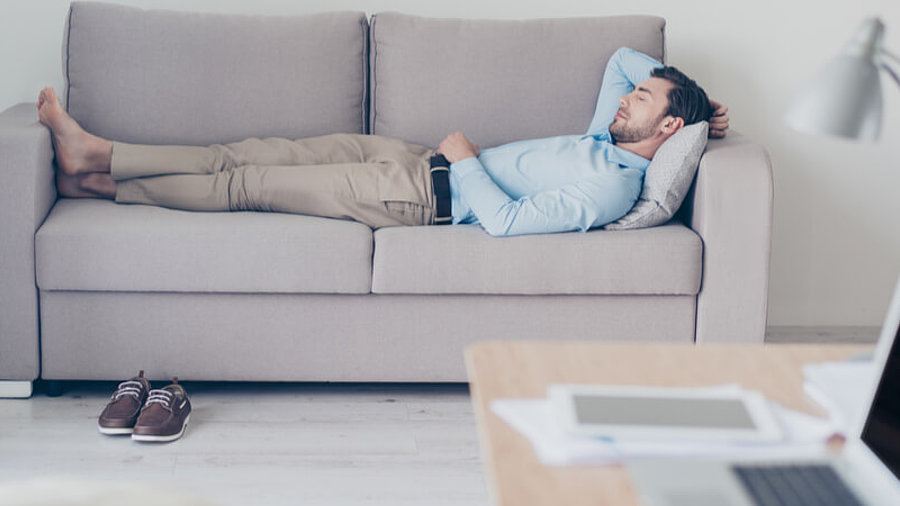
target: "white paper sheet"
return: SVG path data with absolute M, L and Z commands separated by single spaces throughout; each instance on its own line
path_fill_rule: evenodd
M 803 371 L 805 380 L 804 385 L 804 391 L 827 411 L 834 423 L 844 431 L 848 430 L 863 416 L 872 386 L 874 366 L 871 360 L 859 361 L 825 362 L 805 365 Z
M 818 418 L 784 408 L 771 402 L 772 411 L 785 430 L 785 441 L 777 443 L 692 442 L 676 441 L 642 441 L 573 436 L 562 431 L 553 410 L 551 402 L 544 398 L 534 399 L 496 399 L 491 404 L 492 411 L 530 440 L 538 457 L 544 464 L 557 466 L 576 465 L 593 465 L 619 462 L 631 458 L 683 456 L 688 457 L 726 457 L 734 459 L 805 457 L 822 457 L 826 452 L 825 441 L 835 433 L 835 425 L 831 419 Z M 739 385 L 730 384 L 698 390 L 740 389 Z

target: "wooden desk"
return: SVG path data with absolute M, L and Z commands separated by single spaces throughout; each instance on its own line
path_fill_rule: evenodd
M 559 382 L 660 386 L 708 386 L 736 381 L 749 389 L 760 390 L 769 398 L 789 408 L 814 414 L 825 414 L 802 393 L 802 363 L 841 360 L 870 347 L 855 345 L 819 345 L 797 344 L 745 345 L 615 344 L 577 342 L 536 342 L 506 341 L 475 344 L 466 350 L 466 362 L 483 454 L 486 461 L 494 504 L 506 506 L 524 506 L 633 505 L 639 503 L 624 469 L 617 465 L 585 467 L 548 467 L 539 462 L 529 441 L 490 411 L 489 402 L 496 398 L 524 398 L 545 397 L 547 384 Z

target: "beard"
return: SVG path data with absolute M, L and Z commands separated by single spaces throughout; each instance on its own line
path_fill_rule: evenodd
M 614 121 L 609 128 L 610 135 L 614 143 L 629 142 L 637 142 L 651 137 L 655 135 L 657 130 L 658 125 L 663 116 L 661 116 L 653 121 L 640 125 L 628 125 L 624 122 L 618 123 Z

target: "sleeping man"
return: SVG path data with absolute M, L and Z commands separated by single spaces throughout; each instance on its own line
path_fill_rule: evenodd
M 640 196 L 645 169 L 660 146 L 685 125 L 708 120 L 710 137 L 723 137 L 728 127 L 727 108 L 709 99 L 703 89 L 674 67 L 664 66 L 647 55 L 622 47 L 608 61 L 592 121 L 585 135 L 571 135 L 517 142 L 482 150 L 459 131 L 448 136 L 435 149 L 377 135 L 337 134 L 294 140 L 280 138 L 250 139 L 234 143 L 205 146 L 161 146 L 128 144 L 105 139 L 86 132 L 63 108 L 53 88 L 42 89 L 38 100 L 39 120 L 51 130 L 57 165 L 57 186 L 61 196 L 111 199 L 120 204 L 145 204 L 192 211 L 269 211 L 354 220 L 376 228 L 390 226 L 477 223 L 493 236 L 592 230 L 626 215 Z

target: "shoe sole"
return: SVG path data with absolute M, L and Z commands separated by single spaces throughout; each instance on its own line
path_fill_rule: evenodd
M 170 435 L 152 435 L 132 433 L 131 439 L 136 441 L 147 442 L 168 442 L 176 440 L 182 437 L 185 431 L 191 415 L 188 415 L 185 420 L 180 431 L 176 434 Z
M 133 433 L 133 427 L 105 427 L 98 424 L 98 431 L 105 435 L 127 435 Z

